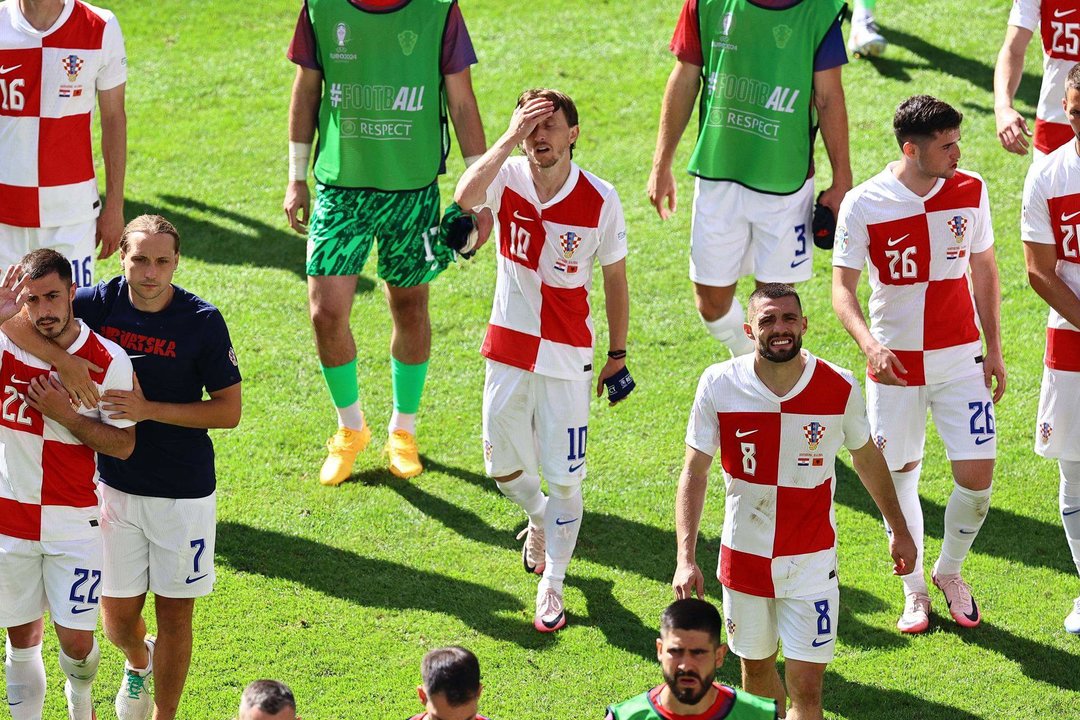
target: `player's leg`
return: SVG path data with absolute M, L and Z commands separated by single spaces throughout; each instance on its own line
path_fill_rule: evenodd
M 814 663 L 785 658 L 785 684 L 791 700 L 791 707 L 787 714 L 787 720 L 821 720 L 823 716 L 823 704 L 822 700 L 823 678 L 827 665 L 823 663 Z
M 813 250 L 812 217 L 814 201 L 814 185 L 812 177 L 794 194 L 780 196 L 743 190 L 748 215 L 751 219 L 751 251 L 753 255 L 753 274 L 759 286 L 763 283 L 784 283 L 793 285 L 811 279 L 813 269 Z
M 993 403 L 981 374 L 930 387 L 930 402 L 933 419 L 952 465 L 954 485 L 945 510 L 942 547 L 932 573 L 934 582 L 943 592 L 951 615 L 961 626 L 974 627 L 980 623 L 980 612 L 969 587 L 961 576 L 962 565 L 984 522 L 990 506 L 991 489 L 996 451 L 996 435 Z
M 68 259 L 72 266 L 73 280 L 79 287 L 89 287 L 93 282 L 93 263 L 94 259 L 97 223 L 95 219 L 86 222 L 52 228 L 38 229 L 34 231 L 39 237 L 35 247 L 45 247 L 55 250 Z
M 736 284 L 740 276 L 750 269 L 748 258 L 750 236 L 748 223 L 741 217 L 742 197 L 740 193 L 741 187 L 729 182 L 715 182 L 696 179 L 691 226 L 690 278 L 694 285 L 696 308 L 708 332 L 735 355 L 745 354 L 753 351 L 753 344 L 743 330 L 745 318 L 742 306 L 735 297 Z
M 884 53 L 887 46 L 887 42 L 880 32 L 875 19 L 876 0 L 855 0 L 852 16 L 850 34 L 848 44 L 849 49 L 856 57 L 879 56 Z
M 1060 459 L 1059 464 L 1060 477 L 1059 494 L 1059 506 L 1067 540 L 1073 562 L 1080 574 L 1080 461 Z M 1073 609 L 1066 618 L 1064 623 L 1066 631 L 1080 635 L 1080 596 L 1073 601 Z
M 534 385 L 536 377 L 533 373 L 487 359 L 482 408 L 482 433 L 486 473 L 495 480 L 500 492 L 520 507 L 528 517 L 522 559 L 525 572 L 540 574 L 544 572 L 546 541 L 544 530 L 547 499 L 541 491 L 535 439 L 533 432 L 535 405 Z
M 817 720 L 822 719 L 822 683 L 826 666 L 834 657 L 838 628 L 839 602 L 839 588 L 835 587 L 818 593 L 796 598 L 777 598 L 776 603 L 777 622 L 785 659 L 785 684 L 792 706 L 787 715 L 788 719 Z
M 319 184 L 310 225 L 306 271 L 308 276 L 309 310 L 324 378 L 337 414 L 339 428 L 327 443 L 327 458 L 320 472 L 320 483 L 327 485 L 338 485 L 349 477 L 357 454 L 365 448 L 370 440 L 370 430 L 364 422 L 357 385 L 356 348 L 349 322 L 357 280 L 373 244 L 373 235 L 367 219 L 371 195 L 363 191 L 326 187 Z
M 155 593 L 155 614 L 157 622 L 156 646 L 153 657 L 154 689 L 154 720 L 172 720 L 176 716 L 191 661 L 193 640 L 192 620 L 195 598 L 171 598 Z
M 7 627 L 5 666 L 6 686 L 9 710 L 13 720 L 41 720 L 46 692 L 46 674 L 42 653 L 44 623 L 42 617 L 30 622 Z
M 777 621 L 776 599 L 760 597 L 743 593 L 722 586 L 722 611 L 724 615 L 728 647 L 740 658 L 743 690 L 762 697 L 775 699 L 780 718 L 784 718 L 786 707 L 786 692 L 776 666 L 776 661 L 780 636 Z
M 43 624 L 42 611 L 46 604 L 46 595 L 40 545 L 31 541 L 0 534 L 0 627 L 7 628 L 5 671 L 9 709 L 14 720 L 40 720 L 44 703 L 46 680 L 42 651 Z
M 66 677 L 65 692 L 69 715 L 69 720 L 91 720 L 94 716 L 92 698 L 92 684 L 97 674 L 101 656 L 100 650 L 93 630 L 78 630 L 54 624 L 59 643 L 59 664 Z

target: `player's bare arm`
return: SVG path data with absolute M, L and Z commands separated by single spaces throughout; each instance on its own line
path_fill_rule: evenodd
M 616 262 L 602 267 L 605 292 L 605 303 L 608 326 L 609 352 L 625 352 L 627 340 L 629 319 L 629 299 L 625 265 L 625 257 Z M 596 389 L 597 397 L 602 396 L 604 389 L 604 381 L 622 370 L 627 365 L 625 356 L 613 359 L 610 355 L 599 375 Z
M 151 420 L 172 425 L 193 428 L 235 428 L 241 419 L 241 382 L 209 394 L 209 398 L 190 403 L 171 403 L 150 401 L 145 398 L 137 377 L 134 373 L 132 390 L 108 390 L 102 397 L 102 408 L 112 419 L 125 419 L 134 421 Z
M 672 583 L 676 598 L 704 597 L 704 576 L 696 562 L 696 548 L 701 516 L 704 506 L 709 472 L 713 457 L 687 445 L 684 467 L 679 479 L 677 492 L 675 516 L 677 548 L 677 565 Z
M 677 147 L 692 114 L 696 98 L 701 87 L 701 67 L 678 59 L 668 79 L 662 104 L 659 129 L 647 191 L 650 201 L 663 221 L 677 211 L 677 194 L 676 183 L 672 168 Z
M 130 456 L 135 446 L 135 427 L 118 428 L 79 414 L 75 409 L 59 380 L 51 376 L 38 376 L 29 383 L 26 398 L 29 404 L 45 416 L 59 423 L 69 430 L 79 441 L 96 452 L 112 456 L 122 460 Z
M 455 134 L 463 157 L 467 158 L 481 155 L 486 149 L 486 141 L 483 127 L 471 81 L 471 75 L 469 67 L 457 73 L 444 76 L 448 110 L 454 127 Z
M 983 363 L 984 375 L 986 386 L 993 389 L 993 402 L 998 402 L 1006 390 L 1006 371 L 1001 347 L 1000 314 L 1001 295 L 998 271 L 993 246 L 984 251 L 972 254 L 970 258 L 972 285 L 975 304 L 986 345 Z M 992 380 L 996 380 L 996 387 L 992 385 Z
M 1026 155 L 1029 147 L 1028 137 L 1032 135 L 1025 120 L 1013 106 L 1014 99 L 1022 77 L 1025 53 L 1033 34 L 1031 30 L 1015 26 L 1008 26 L 1004 42 L 998 54 L 994 76 L 994 105 L 997 136 L 1002 147 L 1008 151 L 1020 155 Z
M 320 70 L 298 66 L 292 90 L 289 114 L 289 142 L 307 146 L 307 157 L 298 159 L 297 165 L 302 164 L 303 179 L 290 176 L 286 191 L 283 207 L 290 226 L 298 233 L 305 234 L 310 217 L 311 203 L 310 192 L 307 182 L 307 167 L 310 156 L 310 146 L 314 140 L 318 119 L 318 109 L 321 98 L 323 75 Z M 297 176 L 302 168 L 297 166 Z
M 894 562 L 894 575 L 905 575 L 916 569 L 917 549 L 899 505 L 895 492 L 894 484 L 886 462 L 880 451 L 872 441 L 868 440 L 861 448 L 851 451 L 853 467 L 890 528 L 889 549 Z
M 845 97 L 841 79 L 841 66 L 826 70 L 815 72 L 813 76 L 814 102 L 818 113 L 821 136 L 829 158 L 832 172 L 832 185 L 821 193 L 820 202 L 831 209 L 835 217 L 838 213 L 840 204 L 846 194 L 852 187 L 852 175 L 849 152 L 849 131 Z
M 98 100 L 101 128 L 101 148 L 105 172 L 106 188 L 104 205 L 97 221 L 96 242 L 100 247 L 98 260 L 108 258 L 117 250 L 124 226 L 124 192 L 126 171 L 127 125 L 125 105 L 125 83 L 98 93 Z
M 870 332 L 856 294 L 861 271 L 851 268 L 833 267 L 832 297 L 833 308 L 844 327 L 853 338 L 866 357 L 870 368 L 880 384 L 906 386 L 908 382 L 900 376 L 907 374 L 907 370 L 892 351 L 877 341 Z
M 1030 242 L 1024 242 L 1024 251 L 1027 274 L 1030 285 L 1043 300 L 1075 327 L 1080 327 L 1080 299 L 1056 272 L 1057 260 L 1057 251 L 1055 245 Z
M 527 138 L 538 124 L 554 114 L 554 106 L 550 101 L 541 97 L 535 97 L 515 109 L 508 128 L 503 134 L 477 161 L 466 170 L 460 179 L 455 190 L 454 201 L 463 208 L 471 210 L 482 204 L 486 198 L 486 191 L 494 180 L 503 164 L 517 146 Z

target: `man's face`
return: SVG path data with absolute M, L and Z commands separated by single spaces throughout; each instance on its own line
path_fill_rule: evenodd
M 569 127 L 564 110 L 560 109 L 550 117 L 539 123 L 533 131 L 523 142 L 523 149 L 531 163 L 541 168 L 549 168 L 555 166 L 563 156 L 568 154 L 570 145 L 578 138 L 579 126 Z
M 1067 119 L 1071 126 L 1074 133 L 1079 140 L 1080 138 L 1080 90 L 1070 88 L 1067 89 L 1063 104 Z
M 36 280 L 29 280 L 26 286 L 27 296 L 26 304 L 30 318 L 38 332 L 46 338 L 53 339 L 60 337 L 69 326 L 72 318 L 72 302 L 75 286 L 62 280 L 57 273 L 53 272 Z
M 807 321 L 794 297 L 788 296 L 775 299 L 757 299 L 750 304 L 749 321 L 746 326 L 756 344 L 758 353 L 763 359 L 778 363 L 787 362 L 798 356 L 802 346 L 802 338 L 807 328 Z
M 175 249 L 175 240 L 171 235 L 163 233 L 151 235 L 144 233 L 132 233 L 128 238 L 128 252 L 120 254 L 124 275 L 133 293 L 146 302 L 153 302 L 169 289 L 178 261 L 178 254 Z
M 959 128 L 939 132 L 930 139 L 912 143 L 915 149 L 914 160 L 919 170 L 927 176 L 947 179 L 952 177 L 956 172 L 961 154 L 959 143 L 961 136 Z
M 422 687 L 418 687 L 418 693 L 421 700 L 425 705 L 427 714 L 427 720 L 475 720 L 478 710 L 479 695 L 461 705 L 454 706 L 450 704 L 444 693 L 427 694 Z
M 672 629 L 657 640 L 657 652 L 664 678 L 671 692 L 681 704 L 694 705 L 701 701 L 710 690 L 716 671 L 726 652 L 726 645 L 715 646 L 707 631 Z

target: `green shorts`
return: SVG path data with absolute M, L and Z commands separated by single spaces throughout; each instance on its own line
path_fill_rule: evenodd
M 316 196 L 310 224 L 306 271 L 309 276 L 343 276 L 360 274 L 370 253 L 374 240 L 378 240 L 378 276 L 390 285 L 398 287 L 411 287 L 429 282 L 454 260 L 454 252 L 437 241 L 440 212 L 440 197 L 437 183 L 416 191 L 386 192 L 375 190 L 331 187 L 316 183 Z

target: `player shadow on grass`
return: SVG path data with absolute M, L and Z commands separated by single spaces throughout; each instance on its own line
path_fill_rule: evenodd
M 164 194 L 153 204 L 132 200 L 125 200 L 125 217 L 132 218 L 146 213 L 163 215 L 176 226 L 182 239 L 181 254 L 209 263 L 228 265 L 246 265 L 284 269 L 305 280 L 306 240 L 286 226 L 283 218 L 281 227 L 273 227 L 259 220 L 222 208 L 212 206 L 196 199 Z M 357 294 L 372 292 L 377 286 L 369 277 L 359 276 Z M 244 227 L 246 233 L 218 223 L 221 219 Z
M 1061 526 L 1021 515 L 992 505 L 986 520 L 973 547 L 974 552 L 997 557 L 1034 567 L 1045 567 L 1071 576 L 1076 570 L 1065 549 Z M 881 521 L 881 516 L 869 495 L 862 486 L 856 474 L 846 465 L 838 461 L 836 465 L 837 475 L 835 498 L 838 503 Z M 945 506 L 921 496 L 926 536 L 942 539 Z M 947 478 L 927 479 L 925 473 L 922 482 L 952 482 L 951 475 Z M 942 468 L 943 473 L 948 474 L 948 469 Z
M 497 640 L 512 642 L 526 649 L 537 649 L 548 644 L 548 637 L 536 633 L 530 621 L 532 610 L 521 599 L 501 590 L 384 560 L 372 558 L 304 538 L 232 522 L 220 522 L 217 527 L 216 557 L 237 570 L 299 583 L 318 592 L 366 607 L 396 610 L 421 610 L 453 616 L 475 630 Z M 402 586 L 402 578 L 408 578 L 407 587 Z
M 1069 652 L 1050 646 L 1029 638 L 1022 637 L 989 622 L 985 618 L 977 628 L 966 629 L 948 621 L 940 623 L 940 631 L 954 634 L 964 642 L 1000 654 L 1003 661 L 1018 664 L 1024 675 L 1037 682 L 1047 683 L 1067 691 L 1080 692 L 1080 673 L 1076 672 L 1079 666 L 1077 652 Z M 1051 625 L 1055 632 L 1062 632 L 1060 622 L 1055 614 Z
M 831 670 L 826 673 L 824 681 L 824 710 L 849 718 L 882 718 L 886 720 L 982 720 L 981 716 L 973 714 L 955 707 L 923 699 L 919 695 L 919 687 L 910 692 L 884 688 L 877 684 L 865 684 L 849 680 Z

